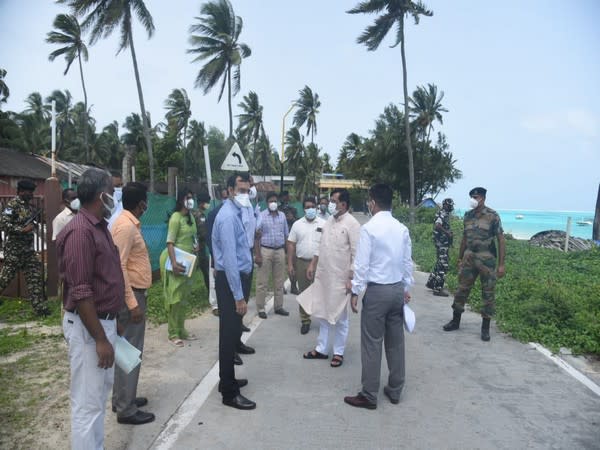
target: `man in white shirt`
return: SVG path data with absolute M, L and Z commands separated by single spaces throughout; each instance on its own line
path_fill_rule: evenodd
M 327 197 L 324 197 L 320 198 L 319 203 L 317 215 L 320 219 L 326 220 L 329 218 L 330 214 L 328 211 L 329 199 L 328 201 Z
M 319 243 L 323 225 L 326 222 L 318 217 L 314 199 L 307 197 L 303 203 L 305 216 L 293 223 L 287 242 L 287 252 L 288 272 L 290 280 L 296 279 L 301 293 L 311 284 L 311 280 L 307 279 L 306 272 Z M 310 315 L 299 305 L 301 321 L 301 334 L 306 334 L 310 331 L 311 320 Z
M 80 204 L 75 190 L 71 188 L 65 188 L 62 193 L 62 200 L 64 207 L 62 211 L 55 217 L 52 223 L 52 240 L 55 241 L 58 234 L 72 219 L 79 209 Z
M 388 382 L 384 389 L 384 393 L 393 404 L 398 404 L 404 384 L 405 376 L 405 363 L 403 317 L 403 307 L 410 299 L 409 289 L 413 283 L 413 266 L 411 253 L 411 241 L 408 229 L 391 215 L 391 208 L 393 193 L 390 187 L 384 184 L 376 184 L 370 188 L 368 207 L 373 217 L 369 222 L 361 227 L 356 257 L 354 263 L 351 304 L 352 310 L 357 313 L 358 296 L 366 289 L 362 303 L 361 326 L 362 390 L 355 396 L 343 398 L 345 402 L 351 406 L 376 410 L 379 389 L 382 351 L 382 342 L 384 343 L 389 373 Z

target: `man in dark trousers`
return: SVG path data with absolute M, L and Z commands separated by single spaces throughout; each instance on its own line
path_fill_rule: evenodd
M 256 403 L 241 395 L 240 389 L 249 382 L 245 379 L 235 379 L 234 356 L 239 339 L 242 318 L 247 312 L 246 298 L 248 293 L 244 292 L 250 285 L 250 275 L 252 268 L 250 249 L 242 220 L 242 208 L 247 208 L 250 203 L 248 193 L 250 186 L 247 174 L 234 174 L 229 178 L 227 183 L 229 195 L 216 217 L 212 232 L 212 250 L 214 258 L 216 295 L 219 309 L 219 388 L 225 405 L 244 410 L 255 409 Z

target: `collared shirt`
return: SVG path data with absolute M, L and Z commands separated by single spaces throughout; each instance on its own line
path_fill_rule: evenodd
M 329 212 L 325 211 L 326 212 L 321 212 L 321 211 L 318 207 L 317 213 L 317 217 L 321 218 L 321 219 L 326 221 L 330 216 Z
M 257 228 L 258 222 L 257 218 L 260 213 L 260 209 L 258 205 L 255 207 L 249 207 L 241 208 L 242 214 L 242 222 L 244 226 L 246 233 L 247 238 L 250 249 L 254 248 L 254 243 L 255 235 Z
M 53 232 L 52 236 L 52 240 L 55 241 L 59 232 L 74 218 L 75 214 L 70 208 L 66 207 L 54 218 L 52 224 Z
M 225 272 L 229 286 L 233 294 L 236 301 L 244 298 L 241 281 L 240 273 L 249 274 L 252 269 L 252 261 L 246 233 L 242 221 L 242 215 L 241 208 L 230 200 L 226 200 L 216 216 L 212 232 L 212 247 L 214 259 L 214 265 L 216 270 Z
M 315 253 L 315 249 L 319 246 L 322 229 L 325 221 L 317 217 L 312 221 L 308 221 L 304 216 L 293 224 L 287 240 L 296 244 L 296 257 L 304 259 L 312 259 Z
M 83 208 L 64 228 L 57 238 L 57 249 L 59 272 L 64 282 L 64 296 L 63 303 L 66 310 L 73 310 L 79 301 L 86 299 L 92 299 L 98 313 L 115 313 L 121 310 L 124 303 L 124 280 L 119 257 L 119 252 L 113 241 L 105 220 L 99 219 Z
M 281 211 L 277 211 L 277 214 L 272 214 L 268 209 L 260 213 L 260 229 L 262 233 L 260 242 L 261 246 L 272 248 L 283 248 L 284 245 L 289 233 L 288 225 L 285 216 Z
M 148 250 L 140 230 L 141 226 L 139 221 L 129 210 L 124 210 L 112 225 L 111 232 L 114 242 L 119 250 L 125 285 L 125 302 L 130 310 L 136 307 L 138 304 L 135 298 L 132 288 L 146 289 L 152 286 L 152 274 Z
M 400 282 L 404 284 L 405 293 L 409 290 L 413 283 L 413 276 L 412 247 L 408 229 L 391 215 L 391 211 L 379 211 L 366 224 L 361 227 L 357 253 L 354 263 L 354 276 L 352 282 L 352 293 L 358 295 L 366 288 L 367 283 L 390 284 Z

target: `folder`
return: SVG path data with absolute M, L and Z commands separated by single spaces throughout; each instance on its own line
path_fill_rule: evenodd
M 408 305 L 409 304 L 404 304 L 403 307 L 404 323 L 404 327 L 407 332 L 412 333 L 414 329 L 416 321 L 415 313 L 413 311 Z
M 175 258 L 177 262 L 185 267 L 185 271 L 182 275 L 189 277 L 191 277 L 197 256 L 195 255 L 180 249 L 174 246 Z M 166 271 L 173 271 L 172 263 L 169 257 L 167 257 L 165 267 Z
M 131 344 L 122 336 L 118 336 L 115 345 L 115 361 L 117 366 L 127 374 L 128 374 L 141 363 L 141 351 Z

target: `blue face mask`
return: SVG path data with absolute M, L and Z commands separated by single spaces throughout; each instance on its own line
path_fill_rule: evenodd
M 308 220 L 314 220 L 316 217 L 316 209 L 314 208 L 307 208 L 309 209 L 305 209 L 305 216 L 307 219 Z

